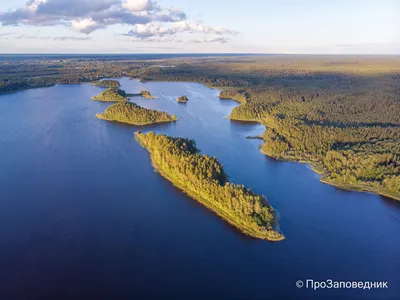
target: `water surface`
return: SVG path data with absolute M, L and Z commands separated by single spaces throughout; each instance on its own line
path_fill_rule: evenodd
M 95 114 L 103 111 L 110 104 L 90 100 L 103 88 L 86 85 L 61 85 L 49 88 L 31 90 L 0 96 L 0 299 L 131 299 L 156 298 L 165 299 L 286 298 L 299 299 L 396 298 L 400 297 L 400 261 L 398 257 L 400 246 L 400 203 L 377 195 L 343 191 L 319 182 L 318 176 L 307 165 L 271 160 L 259 152 L 260 141 L 244 139 L 264 132 L 263 125 L 233 122 L 225 118 L 237 104 L 234 100 L 218 100 L 218 91 L 195 83 L 141 83 L 135 80 L 121 79 L 122 88 L 131 94 L 146 88 L 159 99 L 132 98 L 140 106 L 166 111 L 179 117 L 179 122 L 138 127 L 94 119 Z M 253 239 L 243 235 L 209 211 L 174 187 L 153 170 L 148 153 L 133 139 L 136 130 L 150 131 L 195 139 L 200 150 L 219 159 L 233 182 L 243 184 L 266 196 L 281 214 L 280 227 L 286 237 L 284 241 L 276 243 Z M 309 278 L 316 280 L 389 281 L 389 290 L 309 290 L 296 288 L 295 281 Z M 176 103 L 176 98 L 186 94 L 190 100 L 185 104 Z

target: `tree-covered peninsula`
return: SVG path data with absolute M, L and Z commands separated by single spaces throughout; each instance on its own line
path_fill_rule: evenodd
M 244 91 L 240 91 L 233 89 L 229 89 L 231 90 L 224 90 L 220 92 L 219 98 L 222 99 L 231 99 L 237 101 L 241 103 L 245 103 L 247 102 L 248 94 Z
M 177 102 L 182 103 L 187 103 L 189 99 L 188 100 L 187 96 L 180 96 L 182 97 L 178 97 Z
M 252 237 L 277 241 L 281 240 L 285 237 L 273 228 L 278 224 L 275 212 L 268 202 L 265 196 L 259 196 L 246 187 L 228 182 L 223 167 L 216 158 L 200 154 L 193 139 L 175 138 L 151 132 L 146 134 L 137 131 L 135 135 L 140 144 L 149 151 L 154 166 L 160 174 L 198 201 L 244 233 Z
M 100 87 L 115 88 L 119 88 L 121 86 L 119 82 L 120 81 L 114 80 L 102 80 L 95 82 L 94 85 Z
M 110 106 L 103 113 L 95 115 L 96 117 L 103 120 L 120 122 L 135 125 L 146 125 L 155 123 L 168 122 L 173 122 L 177 120 L 177 118 L 175 115 L 171 115 L 166 112 L 162 112 L 154 110 L 144 108 L 134 103 L 123 101 L 121 101 Z
M 123 101 L 127 100 L 125 91 L 117 88 L 110 88 L 100 93 L 99 95 L 92 97 L 92 100 L 95 100 L 107 102 L 112 102 Z
M 266 132 L 262 135 L 264 142 L 260 150 L 265 154 L 280 159 L 285 159 L 310 163 L 316 171 L 322 175 L 321 181 L 345 189 L 361 190 L 377 193 L 400 200 L 400 142 L 400 133 L 397 121 L 391 123 L 376 119 L 357 123 L 353 115 L 351 121 L 347 120 L 349 114 L 355 115 L 351 111 L 359 108 L 344 108 L 343 99 L 347 96 L 336 97 L 319 93 L 300 97 L 293 94 L 284 95 L 279 92 L 264 92 L 262 97 L 258 98 L 254 96 L 253 101 L 234 108 L 230 116 L 232 120 L 247 120 L 258 121 L 267 126 Z M 366 120 L 370 116 L 358 114 L 360 120 Z M 369 95 L 362 94 L 364 105 L 369 105 L 365 99 Z M 371 105 L 377 109 L 374 103 L 375 96 L 371 95 Z M 316 97 L 318 101 L 318 106 L 310 102 Z M 342 120 L 334 122 L 332 115 Z M 388 95 L 387 102 L 395 102 Z M 337 103 L 328 106 L 327 102 Z M 355 94 L 353 101 L 358 101 Z M 282 103 L 274 100 L 281 99 Z

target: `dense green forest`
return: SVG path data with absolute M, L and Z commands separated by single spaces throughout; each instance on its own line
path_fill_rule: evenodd
M 230 115 L 230 119 L 245 120 L 256 120 L 268 126 L 263 136 L 264 143 L 261 147 L 261 151 L 266 154 L 277 158 L 308 162 L 312 164 L 316 170 L 322 174 L 322 181 L 344 188 L 365 190 L 383 194 L 400 200 L 400 125 L 399 112 L 400 100 L 398 92 L 381 90 L 365 92 L 348 93 L 339 95 L 322 91 L 309 93 L 274 89 L 270 91 L 259 92 L 251 94 L 250 102 L 235 108 Z
M 275 212 L 268 202 L 265 196 L 257 195 L 243 185 L 239 185 L 228 182 L 223 167 L 216 158 L 201 154 L 200 155 L 194 140 L 170 137 L 160 134 L 156 134 L 152 132 L 145 134 L 138 131 L 135 135 L 137 140 L 150 152 L 152 161 L 156 169 L 167 179 L 214 212 L 246 234 L 258 238 L 276 241 L 283 239 L 282 235 L 274 229 L 276 222 Z
M 180 96 L 182 97 L 178 97 L 177 102 L 181 103 L 185 103 L 188 102 L 189 98 L 188 100 L 187 96 Z
M 92 97 L 93 100 L 103 101 L 108 102 L 112 102 L 123 101 L 127 100 L 125 91 L 117 88 L 108 88 L 108 89 L 100 93 L 99 95 L 95 96 Z
M 137 104 L 124 101 L 120 101 L 110 106 L 106 109 L 104 113 L 98 114 L 96 116 L 97 118 L 109 121 L 115 121 L 135 125 L 146 125 L 155 123 L 166 122 L 172 122 L 177 120 L 176 116 L 172 114 L 172 116 L 165 112 L 160 112 L 155 110 L 147 109 L 137 105 Z
M 115 80 L 101 80 L 94 83 L 95 86 L 111 88 L 119 88 L 120 86 L 120 85 L 119 81 Z

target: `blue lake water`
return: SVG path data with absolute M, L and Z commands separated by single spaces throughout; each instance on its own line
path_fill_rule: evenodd
M 128 94 L 147 89 L 159 99 L 132 98 L 134 102 L 144 107 L 167 111 L 178 116 L 179 122 L 139 127 L 97 120 L 94 115 L 105 110 L 109 104 L 90 100 L 103 88 L 87 85 L 61 85 L 49 88 L 29 90 L 0 96 L 0 299 L 225 299 L 229 298 L 336 299 L 398 299 L 400 295 L 400 202 L 372 194 L 343 191 L 319 182 L 319 177 L 305 164 L 272 160 L 259 152 L 260 141 L 244 138 L 262 133 L 265 127 L 257 124 L 233 122 L 226 118 L 237 103 L 230 100 L 218 100 L 218 91 L 196 83 L 144 83 L 124 78 L 119 80 Z M 270 202 L 280 212 L 280 227 L 287 239 L 277 243 L 254 239 L 245 236 L 180 191 L 154 171 L 148 153 L 133 139 L 136 130 L 150 131 L 195 139 L 202 152 L 216 157 L 222 163 L 232 182 L 243 184 L 267 196 Z M 390 288 L 369 290 L 345 289 L 298 289 L 294 282 L 307 279 L 347 281 L 387 281 Z M 185 104 L 178 104 L 175 98 L 186 94 L 190 100 Z

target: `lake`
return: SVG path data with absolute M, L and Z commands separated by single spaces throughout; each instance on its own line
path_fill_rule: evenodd
M 179 117 L 178 122 L 140 127 L 108 122 L 96 119 L 95 114 L 104 111 L 110 104 L 90 100 L 103 88 L 87 85 L 60 85 L 49 88 L 29 90 L 0 96 L 0 299 L 217 299 L 238 298 L 347 299 L 354 296 L 360 299 L 398 299 L 400 295 L 400 202 L 372 194 L 344 191 L 319 182 L 319 176 L 306 164 L 276 161 L 259 152 L 260 140 L 245 138 L 263 133 L 264 127 L 255 123 L 234 122 L 226 118 L 238 102 L 218 99 L 218 91 L 196 83 L 143 83 L 125 78 L 119 80 L 128 94 L 146 89 L 159 99 L 132 98 L 132 101 L 144 107 L 166 111 Z M 134 140 L 134 132 L 140 130 L 195 139 L 203 153 L 214 156 L 222 163 L 232 182 L 245 185 L 258 193 L 265 195 L 280 214 L 280 228 L 287 239 L 276 243 L 248 238 L 180 191 L 154 171 L 148 153 Z M 348 281 L 388 281 L 389 289 L 310 289 L 296 287 L 296 281 L 306 279 Z M 176 97 L 187 94 L 189 103 L 177 104 Z

